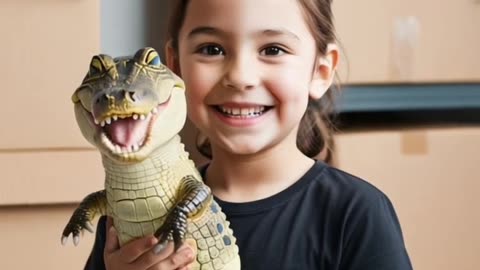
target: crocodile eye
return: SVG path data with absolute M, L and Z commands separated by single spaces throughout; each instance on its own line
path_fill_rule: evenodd
M 91 62 L 89 70 L 89 75 L 91 76 L 95 76 L 100 75 L 103 71 L 103 65 L 100 60 L 96 57 L 94 57 Z
M 101 71 L 95 67 L 94 66 L 90 66 L 89 73 L 90 76 L 95 76 L 100 75 Z
M 148 65 L 152 66 L 159 67 L 161 63 L 160 57 L 157 55 L 148 62 Z

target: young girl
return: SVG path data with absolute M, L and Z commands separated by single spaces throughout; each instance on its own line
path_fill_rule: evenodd
M 169 41 L 167 45 L 167 65 L 185 80 L 189 118 L 207 139 L 212 161 L 200 171 L 230 221 L 239 246 L 242 269 L 373 269 L 404 270 L 412 268 L 405 248 L 400 225 L 390 201 L 381 191 L 364 181 L 313 159 L 325 146 L 326 137 L 320 132 L 318 100 L 325 95 L 332 83 L 339 55 L 335 40 L 330 0 L 177 0 L 169 29 Z M 158 242 L 153 236 L 134 241 L 119 249 L 115 229 L 103 217 L 98 227 L 95 245 L 85 269 L 186 269 L 195 257 L 195 251 L 186 245 L 174 254 L 171 243 L 156 255 L 151 248 Z

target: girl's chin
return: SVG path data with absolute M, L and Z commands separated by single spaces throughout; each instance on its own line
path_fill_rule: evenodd
M 248 156 L 255 155 L 259 153 L 264 152 L 265 150 L 270 148 L 270 146 L 266 144 L 261 143 L 257 138 L 245 138 L 241 140 L 231 140 L 227 142 L 221 142 L 217 147 L 217 151 L 223 152 L 224 155 L 243 156 Z

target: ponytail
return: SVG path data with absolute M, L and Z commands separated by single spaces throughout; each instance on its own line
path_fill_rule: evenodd
M 297 136 L 297 146 L 302 153 L 309 157 L 321 159 L 327 163 L 331 163 L 333 160 L 334 142 L 333 135 L 333 125 L 330 119 L 330 115 L 327 107 L 321 105 L 327 105 L 324 99 L 331 99 L 331 97 L 326 97 L 319 100 L 310 100 L 305 113 L 300 123 L 300 124 Z

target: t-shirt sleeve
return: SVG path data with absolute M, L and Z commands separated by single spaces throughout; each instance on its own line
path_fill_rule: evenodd
M 106 236 L 106 218 L 107 217 L 103 216 L 99 219 L 96 231 L 96 235 L 93 248 L 89 256 L 85 265 L 84 270 L 101 270 L 105 269 L 104 259 L 103 255 L 104 251 Z
M 367 200 L 358 200 L 356 204 L 350 209 L 350 213 L 345 224 L 345 229 L 342 253 L 341 265 L 340 270 L 346 270 L 374 269 L 377 270 L 411 270 L 412 266 L 406 250 L 399 221 L 396 214 L 393 206 L 389 199 L 382 193 Z

